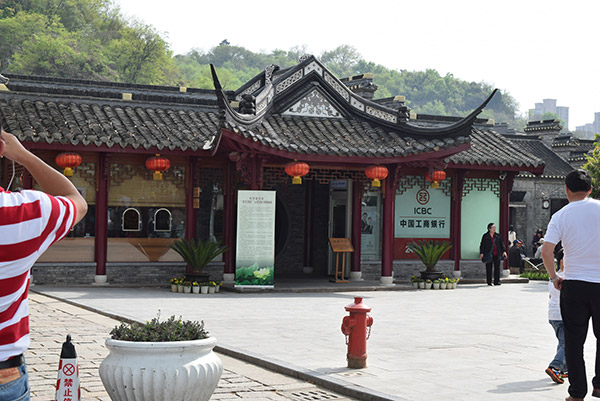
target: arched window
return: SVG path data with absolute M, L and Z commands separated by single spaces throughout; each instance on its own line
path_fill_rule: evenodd
M 153 222 L 155 232 L 170 232 L 172 228 L 172 218 L 171 213 L 168 209 L 164 208 L 160 208 L 154 213 L 154 217 Z
M 141 231 L 142 226 L 140 213 L 137 209 L 133 208 L 127 208 L 122 215 L 122 231 L 134 231 L 138 232 Z

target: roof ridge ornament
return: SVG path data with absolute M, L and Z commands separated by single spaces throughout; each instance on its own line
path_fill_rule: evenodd
M 298 63 L 301 63 L 313 57 L 313 55 L 309 54 L 304 54 L 298 58 Z
M 265 67 L 265 86 L 271 83 L 272 83 L 272 81 L 273 73 L 279 70 L 281 68 L 277 65 L 273 64 L 270 64 Z

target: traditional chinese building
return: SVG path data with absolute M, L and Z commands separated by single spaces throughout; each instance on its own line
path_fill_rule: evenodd
M 0 96 L 0 113 L 5 129 L 19 137 L 25 146 L 52 165 L 67 167 L 80 157 L 71 179 L 90 204 L 88 215 L 72 231 L 68 237 L 48 250 L 33 269 L 35 282 L 83 282 L 136 283 L 161 282 L 183 271 L 180 257 L 168 247 L 175 238 L 216 238 L 231 248 L 211 267 L 212 278 L 231 281 L 235 275 L 236 195 L 239 189 L 276 190 L 275 274 L 327 277 L 336 269 L 327 238 L 349 237 L 354 248 L 350 262 L 350 279 L 371 278 L 390 285 L 395 278 L 405 279 L 423 268 L 405 246 L 414 239 L 442 239 L 454 245 L 439 266 L 447 273 L 470 277 L 484 273 L 478 260 L 480 239 L 489 222 L 496 222 L 505 240 L 509 219 L 509 198 L 515 176 L 520 170 L 540 175 L 545 167 L 541 160 L 476 119 L 494 93 L 465 118 L 448 119 L 412 114 L 401 97 L 371 101 L 375 88 L 367 75 L 340 80 L 310 55 L 284 71 L 272 65 L 235 92 L 221 90 L 217 71 L 213 71 L 216 90 L 205 90 L 12 75 Z M 11 190 L 37 187 L 29 175 L 17 166 Z M 3 187 L 13 176 L 12 165 L 3 159 Z M 295 185 L 286 171 L 297 167 L 303 183 Z M 381 187 L 371 185 L 379 178 Z

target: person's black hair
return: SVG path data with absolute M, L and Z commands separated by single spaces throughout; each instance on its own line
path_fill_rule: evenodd
M 592 181 L 591 177 L 587 171 L 582 169 L 576 169 L 567 174 L 565 179 L 565 183 L 568 189 L 572 192 L 586 192 L 590 190 L 592 186 Z
M 492 222 L 488 224 L 487 227 L 487 228 L 489 232 L 490 228 L 495 224 Z
M 513 225 L 510 225 L 509 227 L 509 231 L 514 231 L 514 229 Z

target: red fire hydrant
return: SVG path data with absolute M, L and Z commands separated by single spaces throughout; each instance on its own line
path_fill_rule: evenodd
M 349 368 L 365 368 L 367 356 L 366 349 L 366 342 L 370 335 L 371 327 L 373 323 L 373 318 L 367 314 L 371 311 L 371 308 L 362 303 L 362 297 L 355 297 L 354 303 L 348 305 L 344 308 L 351 313 L 343 318 L 341 329 L 342 333 L 346 335 L 346 343 L 348 347 L 347 359 Z

